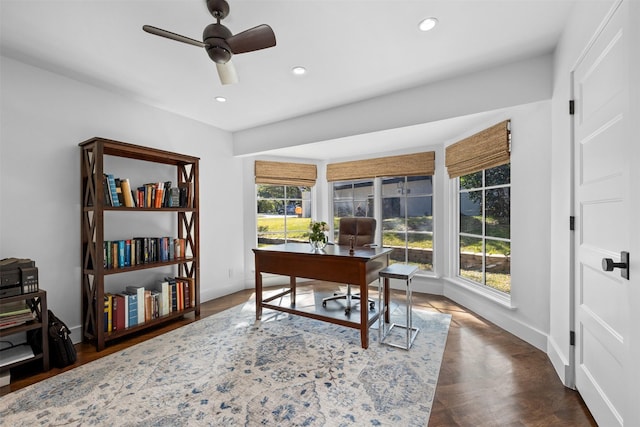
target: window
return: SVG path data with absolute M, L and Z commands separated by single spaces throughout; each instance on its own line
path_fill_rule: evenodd
M 466 175 L 459 177 L 459 220 L 458 224 L 459 236 L 459 276 L 503 293 L 509 294 L 511 289 L 510 266 L 510 163 Z
M 340 218 L 345 217 L 361 216 L 366 217 L 374 217 L 374 182 L 371 178 L 367 180 L 345 181 L 334 182 L 333 187 L 334 241 L 338 241 L 339 222 Z
M 308 231 L 311 212 L 311 187 L 302 186 L 256 184 L 257 200 L 257 235 L 259 247 L 290 242 L 303 242 L 308 240 Z
M 432 176 L 410 176 L 408 177 L 396 177 L 382 178 L 382 246 L 393 249 L 390 258 L 391 262 L 400 262 L 418 266 L 420 270 L 433 271 L 433 195 Z

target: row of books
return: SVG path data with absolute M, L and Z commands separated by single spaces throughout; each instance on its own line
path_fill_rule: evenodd
M 147 183 L 137 187 L 132 187 L 129 178 L 117 178 L 112 174 L 103 174 L 104 201 L 106 206 L 119 207 L 171 208 L 189 208 L 193 207 L 193 183 L 179 183 L 178 186 L 173 186 L 171 181 Z
M 15 301 L 17 302 L 5 303 L 0 304 L 0 330 L 21 325 L 33 320 L 37 317 L 28 306 L 25 301 Z
M 158 282 L 148 289 L 142 286 L 127 286 L 123 292 L 117 293 L 104 293 L 104 332 L 110 332 L 121 330 L 141 324 L 177 311 L 181 311 L 195 306 L 195 287 L 193 278 L 183 277 L 168 277 Z
M 115 268 L 120 268 L 151 263 L 169 261 L 186 257 L 186 239 L 182 238 L 160 237 L 134 237 L 136 238 L 108 241 L 104 241 L 103 251 L 104 261 L 104 268 L 108 269 Z

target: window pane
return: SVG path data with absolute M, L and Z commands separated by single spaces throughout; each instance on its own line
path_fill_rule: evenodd
M 284 186 L 264 185 L 258 185 L 257 194 L 259 198 L 284 198 Z
M 407 178 L 406 188 L 408 196 L 431 195 L 433 191 L 432 186 L 432 176 L 413 176 Z
M 401 195 L 403 192 L 405 177 L 395 177 L 393 178 L 384 178 L 382 181 L 382 197 L 391 197 Z
M 483 276 L 483 246 L 482 239 L 473 237 L 460 236 L 460 245 L 459 252 L 460 256 L 459 260 L 460 270 L 459 274 L 463 277 L 481 284 L 484 283 Z
M 469 189 L 482 188 L 482 171 L 468 175 L 462 176 L 459 178 L 460 184 L 460 190 Z
M 471 191 L 473 192 L 460 193 L 460 232 L 463 233 L 482 235 L 482 191 Z
M 406 199 L 407 203 L 408 228 L 413 230 L 428 231 L 432 231 L 432 197 L 414 197 Z
M 383 229 L 395 230 L 404 229 L 405 223 L 401 200 L 398 196 L 391 198 L 385 198 L 382 202 L 382 209 Z
M 485 186 L 488 187 L 499 185 L 505 185 L 510 183 L 510 164 L 507 164 L 493 168 L 485 170 Z
M 486 240 L 486 285 L 505 293 L 510 293 L 510 242 Z
M 337 218 L 353 216 L 352 201 L 348 200 L 349 201 L 334 201 L 334 213 Z
M 257 211 L 258 215 L 276 214 L 283 209 L 283 200 L 273 200 L 266 199 L 262 200 L 257 200 Z
M 265 216 L 263 217 L 259 215 L 257 220 L 258 240 L 258 245 L 267 245 L 284 243 L 284 237 L 285 221 L 283 216 Z
M 433 270 L 433 237 L 432 233 L 418 232 L 409 232 L 407 235 L 407 240 L 408 248 L 407 255 L 408 257 L 407 262 L 410 264 L 416 265 L 422 270 L 429 271 Z
M 486 236 L 505 238 L 506 239 L 510 238 L 510 187 L 505 187 L 489 190 L 487 190 L 485 202 L 486 204 L 485 218 L 486 222 Z
M 366 200 L 370 197 L 373 197 L 373 181 L 365 181 L 367 182 L 362 182 L 354 184 L 353 195 L 354 199 L 361 200 Z

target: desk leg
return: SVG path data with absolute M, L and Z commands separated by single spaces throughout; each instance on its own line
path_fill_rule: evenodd
M 290 276 L 290 280 L 291 298 L 291 303 L 292 307 L 294 307 L 296 303 L 296 277 L 294 276 Z
M 260 321 L 262 314 L 262 276 L 260 271 L 256 269 L 255 276 L 255 288 L 256 310 L 256 321 Z
M 361 339 L 361 344 L 364 349 L 369 348 L 369 338 L 368 305 L 368 285 L 363 285 L 365 286 L 360 286 L 360 309 L 361 317 L 360 321 Z

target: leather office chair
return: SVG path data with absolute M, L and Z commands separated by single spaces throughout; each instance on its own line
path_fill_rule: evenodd
M 337 244 L 339 245 L 350 246 L 352 237 L 354 247 L 369 247 L 373 244 L 375 239 L 376 221 L 374 218 L 364 217 L 345 217 L 340 219 L 339 230 L 339 234 Z M 349 314 L 351 310 L 351 300 L 354 299 L 360 300 L 360 294 L 352 294 L 351 289 L 351 285 L 347 284 L 347 294 L 334 293 L 333 296 L 324 298 L 322 304 L 325 308 L 327 301 L 342 299 L 346 299 L 346 303 L 345 314 Z M 373 299 L 368 299 L 369 306 L 372 311 L 375 307 L 375 303 Z

